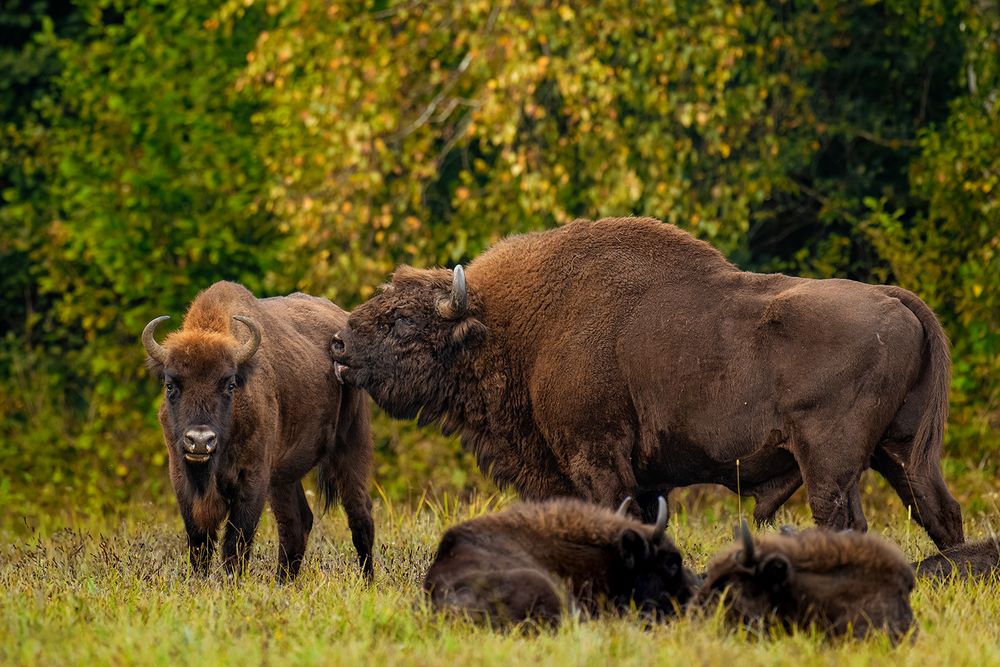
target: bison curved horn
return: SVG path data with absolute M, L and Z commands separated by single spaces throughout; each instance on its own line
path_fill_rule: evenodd
M 616 511 L 616 515 L 621 517 L 625 517 L 632 500 L 632 496 L 627 496 L 620 505 Z
M 742 541 L 743 545 L 743 550 L 739 557 L 742 564 L 748 566 L 754 562 L 755 556 L 755 550 L 754 543 L 746 518 L 743 518 L 740 525 L 736 530 L 738 540 Z
M 171 317 L 164 315 L 156 318 L 150 321 L 145 327 L 142 333 L 141 338 L 144 347 L 149 357 L 162 364 L 166 364 L 167 353 L 166 349 L 155 340 L 155 331 L 159 323 Z
M 257 351 L 261 342 L 262 337 L 260 329 L 254 321 L 244 316 L 236 315 L 232 319 L 243 323 L 250 330 L 251 336 L 249 340 L 243 345 L 237 353 L 235 360 L 236 364 L 240 365 L 248 361 Z
M 667 523 L 667 503 L 663 496 L 658 496 L 658 512 L 652 535 L 654 540 L 661 540 L 665 534 Z
M 441 299 L 438 304 L 438 312 L 446 319 L 457 319 L 465 314 L 468 306 L 468 293 L 466 280 L 464 275 L 464 271 L 461 265 L 456 265 L 453 270 L 453 279 L 449 299 Z

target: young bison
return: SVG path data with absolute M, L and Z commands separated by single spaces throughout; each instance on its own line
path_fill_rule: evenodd
M 973 577 L 988 577 L 1000 573 L 1000 541 L 996 537 L 977 542 L 962 544 L 945 550 L 913 565 L 918 576 L 924 578 L 945 578 L 951 575 Z
M 706 578 L 693 603 L 694 607 L 709 608 L 723 600 L 728 620 L 767 628 L 775 624 L 787 628 L 815 624 L 831 636 L 850 634 L 859 638 L 874 630 L 885 630 L 895 641 L 905 634 L 914 620 L 908 598 L 914 585 L 913 571 L 898 548 L 877 537 L 851 531 L 839 532 L 817 529 L 751 538 L 745 520 L 742 526 L 742 544 L 714 558 L 709 566 Z
M 190 559 L 195 572 L 206 573 L 220 523 L 227 521 L 222 549 L 224 566 L 229 573 L 241 572 L 266 499 L 270 500 L 279 531 L 278 579 L 282 581 L 297 576 L 313 518 L 300 480 L 313 468 L 319 466 L 319 484 L 328 504 L 338 497 L 342 501 L 365 577 L 372 579 L 373 526 L 368 486 L 373 463 L 367 400 L 363 393 L 338 385 L 327 351 L 332 336 L 346 324 L 348 314 L 327 300 L 301 294 L 259 300 L 240 285 L 221 281 L 200 293 L 192 303 L 181 328 L 159 345 L 153 336 L 157 326 L 166 316 L 153 319 L 145 328 L 141 338 L 148 355 L 148 366 L 165 384 L 165 398 L 158 413 L 168 451 L 170 476 L 188 536 Z
M 657 615 L 670 615 L 692 595 L 693 575 L 682 567 L 682 555 L 665 535 L 666 504 L 662 497 L 656 525 L 645 525 L 625 515 L 628 498 L 617 513 L 576 500 L 565 499 L 539 503 L 520 503 L 505 511 L 473 519 L 453 527 L 445 533 L 423 584 L 434 607 L 463 612 L 478 620 L 488 620 L 499 626 L 529 620 L 547 624 L 557 624 L 564 610 L 572 605 L 595 615 L 607 609 L 623 611 L 632 605 Z

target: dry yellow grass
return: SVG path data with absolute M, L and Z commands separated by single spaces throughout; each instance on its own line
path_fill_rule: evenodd
M 717 618 L 685 619 L 647 629 L 636 617 L 585 622 L 571 620 L 555 631 L 529 635 L 495 632 L 436 614 L 424 606 L 419 585 L 442 530 L 456 521 L 510 502 L 504 497 L 395 504 L 376 501 L 377 565 L 375 585 L 368 589 L 360 579 L 343 515 L 333 511 L 316 523 L 301 577 L 289 587 L 272 583 L 276 544 L 273 523 L 265 516 L 247 576 L 235 584 L 216 570 L 207 580 L 189 578 L 180 520 L 170 505 L 135 506 L 118 521 L 76 519 L 76 526 L 46 535 L 4 536 L 0 577 L 0 664 L 160 664 L 270 664 L 567 665 L 884 664 L 925 666 L 1000 664 L 1000 581 L 919 584 L 912 599 L 919 629 L 910 640 L 895 648 L 883 638 L 831 642 L 808 630 L 765 639 L 727 630 Z M 729 543 L 740 506 L 731 494 L 699 491 L 682 495 L 669 530 L 695 568 L 703 567 L 712 553 Z M 898 502 L 877 492 L 865 499 L 872 530 L 897 542 L 912 559 L 933 551 L 921 529 L 908 524 Z M 985 534 L 996 526 L 992 511 L 966 517 L 970 539 Z M 801 503 L 779 513 L 779 521 L 808 526 L 809 515 Z M 995 507 L 995 498 L 984 498 L 985 505 Z

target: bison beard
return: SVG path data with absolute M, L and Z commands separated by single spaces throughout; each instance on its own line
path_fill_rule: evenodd
M 858 481 L 869 465 L 886 478 L 940 548 L 963 542 L 961 511 L 945 485 L 940 468 L 950 369 L 947 338 L 932 312 L 916 295 L 896 287 L 741 272 L 711 246 L 674 227 L 649 218 L 578 220 L 556 230 L 507 238 L 461 270 L 398 268 L 389 284 L 354 312 L 331 348 L 342 381 L 365 388 L 391 416 L 439 422 L 445 432 L 461 431 L 463 444 L 475 453 L 479 466 L 499 484 L 512 486 L 527 500 L 571 495 L 610 507 L 626 496 L 636 496 L 647 521 L 655 514 L 655 499 L 674 488 L 697 483 L 718 483 L 756 498 L 755 520 L 765 522 L 804 482 L 816 523 L 827 527 L 866 529 Z
M 165 382 L 166 396 L 158 413 L 168 452 L 170 475 L 187 532 L 191 564 L 197 573 L 206 573 L 220 524 L 228 517 L 222 549 L 224 566 L 229 573 L 241 572 L 265 502 L 269 498 L 279 532 L 278 580 L 294 578 L 299 571 L 313 518 L 300 480 L 317 465 L 319 484 L 328 504 L 338 498 L 343 505 L 365 578 L 372 579 L 372 548 L 374 532 L 368 488 L 373 463 L 367 399 L 362 392 L 339 386 L 326 350 L 331 338 L 346 322 L 347 314 L 329 301 L 302 294 L 259 300 L 238 284 L 219 282 L 200 293 L 192 303 L 181 328 L 160 345 L 154 338 L 155 328 L 166 316 L 152 320 L 142 334 L 150 369 Z
M 710 611 L 721 603 L 729 621 L 748 625 L 764 631 L 773 626 L 803 628 L 813 624 L 831 636 L 849 635 L 862 637 L 873 631 L 884 631 L 897 641 L 911 628 L 913 617 L 908 597 L 915 584 L 913 572 L 898 548 L 874 536 L 849 531 L 839 532 L 818 529 L 752 538 L 744 520 L 740 544 L 714 558 L 710 564 L 705 580 L 692 603 L 692 608 Z
M 526 621 L 555 625 L 569 606 L 596 615 L 607 610 L 622 612 L 633 606 L 655 616 L 671 616 L 690 598 L 695 577 L 683 567 L 680 553 L 665 534 L 666 504 L 661 498 L 661 514 L 655 526 L 646 525 L 626 516 L 624 504 L 618 513 L 583 502 L 563 499 L 544 503 L 521 503 L 503 512 L 480 517 L 450 528 L 444 535 L 423 585 L 434 607 L 466 614 L 475 619 L 501 626 Z

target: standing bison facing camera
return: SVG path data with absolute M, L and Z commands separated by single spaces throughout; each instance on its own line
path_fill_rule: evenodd
M 473 519 L 450 528 L 443 537 L 434 560 L 425 577 L 424 587 L 434 607 L 464 613 L 478 621 L 488 620 L 499 626 L 526 621 L 555 625 L 569 606 L 597 615 L 603 611 L 625 611 L 633 605 L 640 610 L 658 616 L 670 616 L 688 600 L 697 578 L 683 567 L 681 554 L 665 534 L 667 505 L 661 498 L 659 515 L 655 525 L 645 525 L 625 515 L 627 499 L 618 513 L 573 499 L 563 499 L 540 503 L 520 503 L 505 511 Z
M 319 465 L 319 486 L 328 503 L 338 498 L 342 501 L 365 577 L 372 579 L 373 526 L 368 488 L 373 463 L 367 399 L 362 392 L 339 386 L 327 350 L 331 338 L 345 323 L 348 314 L 327 300 L 301 294 L 259 300 L 240 285 L 220 281 L 199 294 L 191 304 L 181 329 L 169 335 L 161 346 L 153 336 L 164 315 L 148 323 L 141 337 L 148 356 L 148 366 L 165 384 L 165 396 L 158 414 L 168 451 L 170 475 L 187 533 L 191 564 L 197 573 L 207 572 L 219 525 L 227 520 L 222 550 L 224 566 L 229 573 L 241 572 L 266 500 L 270 501 L 279 532 L 278 580 L 297 576 L 314 519 L 300 481 L 313 468 Z
M 962 515 L 939 470 L 951 367 L 946 336 L 931 310 L 914 294 L 896 287 L 742 272 L 711 246 L 674 227 L 646 217 L 579 221 L 549 231 L 511 237 L 492 247 L 463 270 L 399 268 L 380 292 L 355 310 L 331 347 L 339 379 L 365 389 L 392 417 L 440 423 L 445 432 L 459 431 L 483 471 L 529 500 L 573 495 L 611 508 L 625 496 L 636 496 L 647 521 L 655 514 L 656 496 L 693 483 L 718 483 L 756 497 L 755 519 L 763 523 L 804 483 L 816 523 L 835 528 L 867 528 L 860 502 L 859 477 L 870 466 L 882 473 L 940 548 L 963 542 Z

